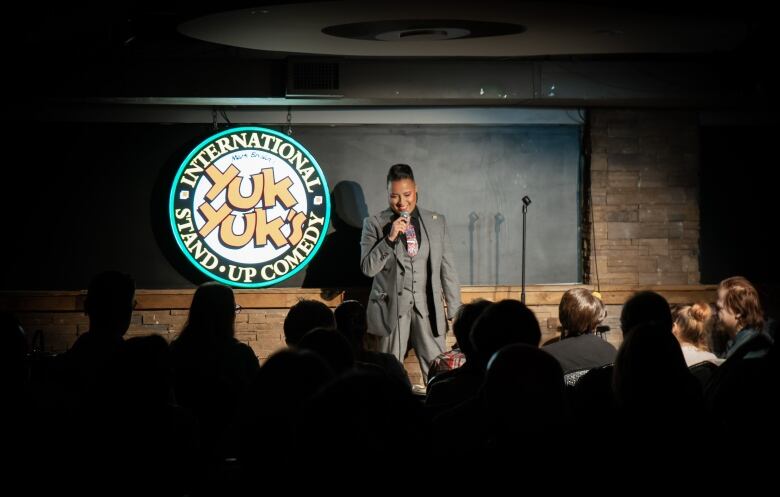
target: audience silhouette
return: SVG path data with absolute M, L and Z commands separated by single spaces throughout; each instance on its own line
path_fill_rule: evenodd
M 461 306 L 453 327 L 466 364 L 432 377 L 424 405 L 413 395 L 406 372 L 394 356 L 365 349 L 366 311 L 358 301 L 344 301 L 333 311 L 320 301 L 302 300 L 291 308 L 282 327 L 288 347 L 271 355 L 261 367 L 253 349 L 236 339 L 236 300 L 232 289 L 219 283 L 203 283 L 194 293 L 185 326 L 170 345 L 159 334 L 125 339 L 133 314 L 135 285 L 131 276 L 113 271 L 94 276 L 84 302 L 90 328 L 58 359 L 44 389 L 31 382 L 27 336 L 17 320 L 6 312 L 0 316 L 0 386 L 12 417 L 10 447 L 17 459 L 12 467 L 17 478 L 31 479 L 31 468 L 40 468 L 58 480 L 27 483 L 31 491 L 63 491 L 85 494 L 227 495 L 256 493 L 261 479 L 284 478 L 306 488 L 342 484 L 335 476 L 349 472 L 354 481 L 377 472 L 407 472 L 416 447 L 431 452 L 425 467 L 436 471 L 452 461 L 467 464 L 474 475 L 509 467 L 535 472 L 577 453 L 601 461 L 619 453 L 618 470 L 647 474 L 660 452 L 674 468 L 708 469 L 704 456 L 688 452 L 692 442 L 707 453 L 717 450 L 774 451 L 779 438 L 776 384 L 780 378 L 777 349 L 755 288 L 743 277 L 728 278 L 719 285 L 716 316 L 705 301 L 677 307 L 674 318 L 664 297 L 651 291 L 639 291 L 625 302 L 620 319 L 624 338 L 618 351 L 592 333 L 605 316 L 603 303 L 583 287 L 566 291 L 558 308 L 564 339 L 540 349 L 541 330 L 535 313 L 518 300 L 476 301 Z M 730 337 L 725 362 L 706 352 L 716 325 Z M 699 375 L 697 357 L 712 365 L 711 377 Z M 567 388 L 567 372 L 588 371 Z M 65 395 L 47 398 L 61 386 Z

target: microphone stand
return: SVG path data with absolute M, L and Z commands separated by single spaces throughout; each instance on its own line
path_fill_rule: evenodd
M 521 275 L 521 301 L 524 305 L 526 303 L 525 286 L 525 266 L 526 244 L 526 216 L 528 207 L 531 203 L 529 196 L 524 196 L 522 199 L 523 204 L 522 211 L 523 216 L 522 225 L 522 252 Z

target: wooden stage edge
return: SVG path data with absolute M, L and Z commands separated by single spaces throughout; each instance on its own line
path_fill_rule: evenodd
M 277 288 L 251 290 L 235 289 L 237 303 L 246 309 L 282 309 L 291 307 L 300 299 L 314 299 L 322 301 L 333 307 L 348 299 L 367 300 L 368 289 L 327 289 Z M 86 290 L 80 291 L 0 291 L 0 310 L 16 312 L 65 312 L 82 311 Z M 635 291 L 650 290 L 660 293 L 671 303 L 689 303 L 700 300 L 711 302 L 715 300 L 717 285 L 669 285 L 647 286 L 621 285 L 601 285 L 600 290 L 605 304 L 622 305 Z M 194 288 L 186 289 L 136 290 L 137 310 L 188 309 L 194 292 Z M 596 290 L 595 286 L 579 284 L 557 284 L 553 285 L 526 285 L 526 302 L 529 306 L 558 305 L 564 292 L 571 288 L 580 287 Z M 462 302 L 470 302 L 478 297 L 494 301 L 511 298 L 520 300 L 521 286 L 461 286 Z

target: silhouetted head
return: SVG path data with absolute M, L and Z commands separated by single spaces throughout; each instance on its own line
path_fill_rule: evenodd
M 387 462 L 391 468 L 401 467 L 402 457 L 408 450 L 401 440 L 415 440 L 424 446 L 428 446 L 426 422 L 422 406 L 413 396 L 410 389 L 381 372 L 358 371 L 354 370 L 339 377 L 321 389 L 307 406 L 299 434 L 301 459 L 306 463 L 301 467 L 314 467 L 319 470 L 343 472 L 348 467 L 350 472 L 367 470 L 381 458 L 388 458 Z
M 335 309 L 334 314 L 337 330 L 346 338 L 356 351 L 363 350 L 362 342 L 367 330 L 367 319 L 365 309 L 359 301 L 355 300 L 346 300 Z
M 318 327 L 335 328 L 336 325 L 333 313 L 325 304 L 319 301 L 306 299 L 302 299 L 291 307 L 284 321 L 283 326 L 286 344 L 289 346 L 296 346 L 304 335 L 313 329 Z
M 565 404 L 565 387 L 562 368 L 556 359 L 538 347 L 524 344 L 513 344 L 500 349 L 489 361 L 482 389 L 482 396 L 489 416 L 501 431 L 512 433 L 529 432 L 551 426 L 556 426 L 563 419 Z
M 464 304 L 458 309 L 455 315 L 453 325 L 453 332 L 459 348 L 465 355 L 468 361 L 473 360 L 475 352 L 469 336 L 474 324 L 479 317 L 493 302 L 483 299 L 477 299 L 469 303 Z
M 651 291 L 640 291 L 631 296 L 625 303 L 622 310 L 620 319 L 621 327 L 624 337 L 629 333 L 632 328 L 644 323 L 656 323 L 662 328 L 671 332 L 672 326 L 672 321 L 671 310 L 669 304 L 665 298 L 659 294 Z
M 115 391 L 121 404 L 133 408 L 156 406 L 165 406 L 170 400 L 170 392 L 172 380 L 171 360 L 168 344 L 160 335 L 148 335 L 150 336 L 133 337 L 125 341 L 115 357 L 111 368 L 117 372 Z
M 613 376 L 613 389 L 617 403 L 640 414 L 644 408 L 650 411 L 662 410 L 677 405 L 686 405 L 696 400 L 694 396 L 701 393 L 698 384 L 689 371 L 679 344 L 665 326 L 655 321 L 649 321 L 636 326 L 627 333 L 616 357 Z
M 250 405 L 264 411 L 264 415 L 271 415 L 283 413 L 293 413 L 298 414 L 297 410 L 301 408 L 306 400 L 314 394 L 334 377 L 334 372 L 323 358 L 317 353 L 307 350 L 284 349 L 270 356 L 261 367 L 251 387 Z
M 122 337 L 129 327 L 135 302 L 135 281 L 127 274 L 116 271 L 106 271 L 95 276 L 90 282 L 87 295 L 84 304 L 85 310 L 90 320 L 90 330 L 97 333 L 115 334 Z
M 182 338 L 199 340 L 204 339 L 221 341 L 230 339 L 234 337 L 236 306 L 233 290 L 228 286 L 214 282 L 208 282 L 200 286 L 194 293 L 187 322 L 181 334 Z
M 310 350 L 320 355 L 337 375 L 343 373 L 351 368 L 354 364 L 354 355 L 353 350 L 346 338 L 339 333 L 333 328 L 317 327 L 305 334 L 297 344 L 297 348 L 303 350 Z
M 508 299 L 489 305 L 477 319 L 470 334 L 470 338 L 475 350 L 477 359 L 483 369 L 487 366 L 487 362 L 494 353 L 506 345 L 520 343 L 538 347 L 541 337 L 541 330 L 535 315 L 526 305 L 516 300 Z
M 603 320 L 606 316 L 606 311 L 603 303 L 590 290 L 583 288 L 573 288 L 564 293 L 559 305 L 559 320 L 564 333 L 563 337 L 574 337 L 585 334 L 592 333 Z

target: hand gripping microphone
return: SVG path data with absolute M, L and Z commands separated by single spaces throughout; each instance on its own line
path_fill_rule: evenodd
M 403 218 L 408 222 L 409 222 L 410 216 L 408 211 L 400 211 L 399 214 L 399 216 Z M 406 232 L 402 232 L 404 233 L 400 233 L 400 235 L 405 236 L 406 236 Z

